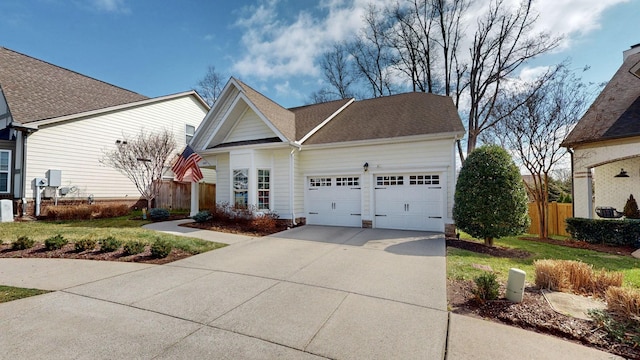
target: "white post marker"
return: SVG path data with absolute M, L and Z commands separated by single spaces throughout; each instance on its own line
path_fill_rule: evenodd
M 526 273 L 522 270 L 514 268 L 510 268 L 509 273 L 507 286 L 506 293 L 506 298 L 513 302 L 522 302 L 523 298 L 525 282 Z

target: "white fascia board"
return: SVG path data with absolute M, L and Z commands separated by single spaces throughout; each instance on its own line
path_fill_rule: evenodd
M 346 104 L 341 107 L 322 122 L 305 135 L 302 139 L 296 142 L 301 145 L 310 137 L 318 131 L 334 118 L 346 108 L 354 102 L 355 102 L 355 98 L 351 98 Z
M 405 143 L 421 141 L 451 139 L 458 139 L 461 133 L 459 132 L 448 132 L 450 133 L 427 134 L 398 137 L 375 139 L 358 140 L 354 141 L 307 145 L 302 146 L 301 151 L 307 150 L 318 149 L 341 148 L 360 146 L 391 144 Z
M 295 145 L 291 143 L 287 142 L 280 142 L 278 143 L 268 143 L 236 146 L 233 146 L 203 150 L 198 152 L 201 155 L 214 155 L 223 153 L 227 153 L 232 151 L 243 150 L 262 150 L 285 149 Z
M 133 108 L 174 99 L 187 96 L 194 96 L 201 101 L 201 98 L 192 90 L 190 91 L 164 96 L 148 99 L 130 103 L 118 105 L 100 109 L 88 111 L 80 113 L 47 119 L 30 122 L 29 124 L 35 126 L 47 125 L 60 122 L 79 119 L 86 117 Z

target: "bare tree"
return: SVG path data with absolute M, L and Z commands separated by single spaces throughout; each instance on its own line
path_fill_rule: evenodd
M 196 90 L 209 106 L 213 106 L 213 105 L 220 95 L 224 86 L 224 81 L 223 77 L 220 73 L 216 71 L 215 66 L 210 65 L 207 70 L 206 74 L 202 79 L 198 81 Z
M 522 167 L 526 168 L 533 179 L 524 184 L 530 196 L 535 202 L 539 216 L 540 238 L 548 238 L 548 217 L 549 187 L 552 171 L 567 152 L 560 144 L 567 134 L 573 124 L 577 122 L 587 108 L 597 89 L 595 86 L 586 84 L 573 72 L 569 70 L 567 63 L 563 63 L 552 70 L 549 75 L 535 82 L 525 84 L 516 92 L 496 103 L 494 115 L 502 119 L 490 131 L 501 145 L 512 152 Z
M 391 49 L 386 38 L 389 24 L 386 18 L 380 16 L 379 11 L 375 6 L 370 5 L 364 18 L 365 26 L 362 31 L 349 46 L 349 51 L 353 58 L 355 70 L 361 78 L 365 79 L 365 83 L 369 84 L 371 97 L 379 97 L 392 94 L 394 91 L 391 83 L 390 68 L 393 58 L 390 52 Z
M 325 78 L 328 82 L 339 99 L 344 99 L 353 97 L 353 93 L 351 90 L 351 86 L 356 80 L 352 71 L 352 69 L 348 60 L 349 54 L 344 44 L 338 43 L 339 44 L 334 44 L 330 51 L 324 53 L 320 64 Z
M 495 116 L 494 109 L 503 92 L 503 86 L 506 80 L 525 62 L 556 47 L 560 39 L 550 37 L 547 33 L 532 34 L 533 26 L 537 18 L 532 12 L 531 6 L 532 0 L 524 0 L 516 10 L 510 11 L 507 4 L 502 0 L 494 0 L 491 4 L 488 11 L 478 22 L 478 28 L 475 33 L 470 53 L 469 84 L 469 95 L 470 105 L 467 117 L 468 125 L 467 154 L 475 149 L 478 137 L 482 132 L 494 126 L 523 104 L 511 101 L 512 108 L 502 112 L 502 116 Z
M 107 149 L 103 150 L 103 156 L 100 162 L 105 165 L 117 170 L 126 176 L 129 180 L 133 182 L 139 192 L 147 201 L 147 206 L 151 209 L 152 201 L 158 194 L 160 189 L 163 172 L 168 165 L 167 161 L 169 157 L 174 151 L 176 147 L 175 138 L 171 132 L 165 130 L 158 133 L 148 133 L 142 131 L 134 137 L 129 137 L 125 136 L 123 141 L 116 145 L 116 149 Z

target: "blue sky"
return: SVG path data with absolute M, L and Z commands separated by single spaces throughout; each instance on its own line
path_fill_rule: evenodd
M 234 75 L 283 105 L 289 107 L 305 104 L 311 92 L 319 89 L 320 77 L 315 60 L 331 42 L 345 39 L 361 27 L 360 19 L 367 4 L 372 1 L 381 4 L 391 0 L 243 0 L 229 1 L 191 0 L 176 1 L 164 0 L 1 0 L 0 5 L 0 46 L 14 50 L 151 97 L 170 94 L 192 89 L 205 73 L 208 65 L 213 65 L 226 76 Z M 622 51 L 640 42 L 640 0 L 536 0 L 535 5 L 540 15 L 538 26 L 557 35 L 564 34 L 565 39 L 560 49 L 531 63 L 531 67 L 553 65 L 570 56 L 575 67 L 592 66 L 585 79 L 596 82 L 607 81 L 622 63 Z

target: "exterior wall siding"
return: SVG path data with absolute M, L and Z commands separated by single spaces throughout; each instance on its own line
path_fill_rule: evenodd
M 34 194 L 32 182 L 34 178 L 46 177 L 46 170 L 53 169 L 62 170 L 62 187 L 75 187 L 76 191 L 67 197 L 85 198 L 91 194 L 96 198 L 136 198 L 140 196 L 133 183 L 125 176 L 99 162 L 103 155 L 103 151 L 113 149 L 116 141 L 128 136 L 133 137 L 141 131 L 154 132 L 166 129 L 175 135 L 177 145 L 176 153 L 182 150 L 186 143 L 185 124 L 198 126 L 204 117 L 205 109 L 194 97 L 188 96 L 151 104 L 71 121 L 41 126 L 39 131 L 29 137 L 27 153 L 27 198 L 33 198 Z
M 230 190 L 231 192 L 230 173 L 230 158 L 228 153 L 226 154 L 221 154 L 216 156 L 217 163 L 216 170 L 217 177 L 216 192 L 216 202 L 221 203 L 231 203 Z
M 446 217 L 445 222 L 451 222 L 453 202 L 453 197 L 455 189 L 455 154 L 453 150 L 454 143 L 453 139 L 444 139 L 392 144 L 354 146 L 346 148 L 319 149 L 303 150 L 300 155 L 301 161 L 300 170 L 303 174 L 297 177 L 304 182 L 296 188 L 296 198 L 304 199 L 304 194 L 306 177 L 316 175 L 339 175 L 343 174 L 360 175 L 362 180 L 362 198 L 363 208 L 362 216 L 363 220 L 372 220 L 373 216 L 371 188 L 375 174 L 424 171 L 444 172 L 447 184 L 445 197 Z M 370 165 L 368 171 L 364 173 L 363 166 L 366 162 Z
M 231 142 L 260 139 L 275 137 L 275 133 L 264 123 L 252 109 L 249 108 L 237 122 L 233 129 L 228 135 L 224 141 L 226 143 Z
M 615 162 L 596 167 L 593 174 L 595 193 L 595 199 L 594 208 L 600 206 L 611 206 L 622 212 L 630 193 L 640 202 L 640 157 L 628 159 Z M 620 173 L 621 168 L 628 172 L 629 177 L 625 178 L 615 178 L 614 176 Z

